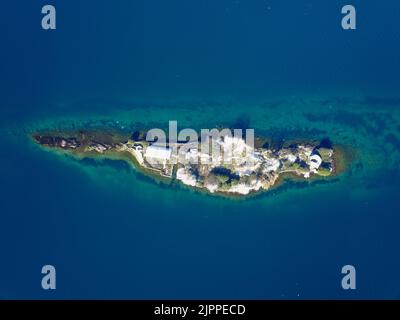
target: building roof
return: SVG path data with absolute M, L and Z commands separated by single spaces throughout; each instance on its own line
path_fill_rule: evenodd
M 317 154 L 312 154 L 314 155 L 311 155 L 309 159 L 310 159 L 310 167 L 313 168 L 317 168 L 321 165 L 322 161 L 321 157 Z
M 152 145 L 146 148 L 145 157 L 158 159 L 167 160 L 171 158 L 172 150 L 171 148 L 158 146 L 156 145 Z

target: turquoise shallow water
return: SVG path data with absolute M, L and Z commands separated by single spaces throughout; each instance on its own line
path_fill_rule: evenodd
M 342 1 L 285 0 L 251 1 L 122 0 L 112 3 L 100 0 L 64 1 L 52 0 L 57 9 L 57 30 L 47 32 L 40 29 L 41 5 L 38 1 L 6 2 L 1 9 L 0 100 L 0 298 L 291 298 L 400 298 L 399 218 L 400 112 L 399 82 L 400 66 L 400 2 L 393 0 L 375 1 L 353 0 L 357 13 L 357 31 L 343 31 L 340 25 Z M 328 183 L 288 183 L 275 191 L 240 201 L 206 195 L 178 186 L 159 185 L 120 161 L 79 161 L 42 150 L 27 138 L 37 129 L 100 126 L 116 126 L 123 129 L 166 127 L 169 120 L 178 120 L 178 127 L 211 128 L 215 126 L 253 127 L 257 133 L 275 139 L 319 139 L 327 137 L 356 151 L 351 165 L 344 174 Z M 357 272 L 357 290 L 342 291 L 340 270 L 345 263 L 355 265 Z M 40 269 L 45 264 L 53 264 L 57 271 L 57 290 L 42 291 Z

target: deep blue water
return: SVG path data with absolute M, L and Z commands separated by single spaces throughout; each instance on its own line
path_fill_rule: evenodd
M 398 93 L 400 86 L 400 3 L 396 1 L 350 1 L 357 8 L 357 31 L 342 31 L 340 8 L 349 1 L 186 1 L 122 1 L 51 1 L 57 8 L 57 31 L 43 31 L 40 26 L 42 1 L 15 1 L 1 4 L 0 34 L 2 43 L 0 53 L 1 92 L 0 207 L 0 298 L 385 298 L 400 298 L 399 215 L 400 101 Z M 312 129 L 337 137 L 338 141 L 359 146 L 359 164 L 336 183 L 303 187 L 296 185 L 276 193 L 238 202 L 208 196 L 184 189 L 159 186 L 119 162 L 94 166 L 44 152 L 27 140 L 27 132 L 42 122 L 65 115 L 78 118 L 117 113 L 122 110 L 132 110 L 136 121 L 162 123 L 168 114 L 175 118 L 185 111 L 187 124 L 221 120 L 233 114 L 249 115 L 250 123 L 270 134 L 301 132 Z M 243 101 L 276 96 L 291 97 L 294 106 L 264 104 L 265 121 Z M 357 268 L 357 291 L 342 291 L 340 269 L 347 263 Z M 57 290 L 42 291 L 40 269 L 45 264 L 53 264 L 57 270 Z M 310 106 L 296 95 L 325 95 L 335 96 L 338 110 L 331 110 L 331 101 Z M 359 113 L 346 99 L 340 100 L 342 92 L 365 96 Z M 221 96 L 233 102 L 229 113 L 218 114 Z M 146 116 L 146 107 L 152 112 L 161 109 L 159 118 Z M 276 126 L 273 118 L 281 111 Z M 152 110 L 152 101 L 157 101 L 157 108 Z M 190 100 L 195 101 L 192 116 Z M 282 110 L 292 107 L 286 116 Z M 163 107 L 163 97 L 170 99 Z

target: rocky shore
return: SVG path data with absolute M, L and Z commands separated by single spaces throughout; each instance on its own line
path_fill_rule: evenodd
M 341 152 L 328 138 L 318 142 L 287 143 L 279 148 L 270 147 L 268 143 L 260 143 L 266 139 L 257 136 L 255 146 L 248 145 L 244 139 L 228 135 L 222 135 L 216 138 L 211 137 L 205 142 L 191 141 L 167 142 L 164 146 L 146 141 L 146 132 L 138 130 L 129 134 L 115 131 L 99 130 L 84 130 L 48 132 L 39 132 L 32 135 L 34 141 L 44 147 L 57 150 L 63 150 L 69 154 L 81 157 L 95 157 L 99 155 L 112 158 L 117 154 L 128 154 L 130 158 L 139 170 L 166 179 L 176 180 L 190 187 L 201 189 L 211 193 L 242 196 L 272 188 L 282 176 L 292 175 L 305 180 L 314 177 L 326 178 L 338 174 L 337 162 L 342 158 Z M 210 144 L 219 148 L 220 152 L 216 154 L 206 152 Z

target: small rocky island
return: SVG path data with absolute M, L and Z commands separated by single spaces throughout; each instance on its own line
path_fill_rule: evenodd
M 338 162 L 342 156 L 340 148 L 336 148 L 327 138 L 323 141 L 288 143 L 277 147 L 270 144 L 267 139 L 256 137 L 254 146 L 247 145 L 244 138 L 227 135 L 201 142 L 195 141 L 179 141 L 172 143 L 166 141 L 165 146 L 161 146 L 157 143 L 146 141 L 146 131 L 136 131 L 132 133 L 123 133 L 110 130 L 93 130 L 60 131 L 36 133 L 32 135 L 35 142 L 44 147 L 66 152 L 80 158 L 100 156 L 113 159 L 121 159 L 135 163 L 135 167 L 147 174 L 165 179 L 177 180 L 186 185 L 213 193 L 243 196 L 252 193 L 263 190 L 268 190 L 277 184 L 284 175 L 304 179 L 333 176 L 338 172 Z M 218 145 L 223 152 L 216 154 L 205 152 L 205 143 Z M 230 150 L 228 155 L 225 150 Z

